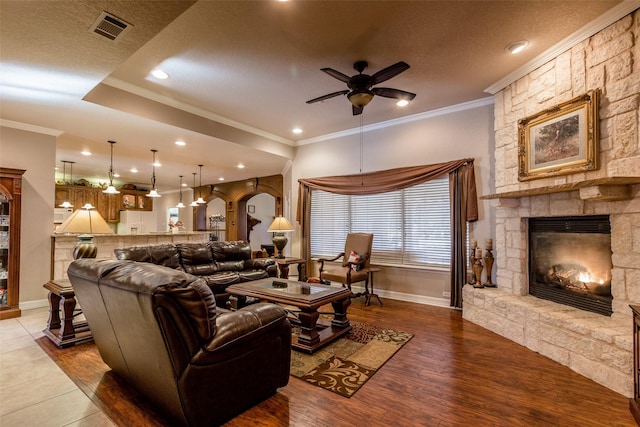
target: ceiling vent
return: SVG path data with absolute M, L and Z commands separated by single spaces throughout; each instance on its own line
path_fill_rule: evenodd
M 123 36 L 124 34 L 132 25 L 127 23 L 120 19 L 106 12 L 102 12 L 99 17 L 90 28 L 90 32 L 98 34 L 111 40 L 117 40 Z

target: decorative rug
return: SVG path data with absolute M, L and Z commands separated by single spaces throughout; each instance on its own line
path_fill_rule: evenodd
M 290 374 L 295 377 L 348 398 L 352 396 L 398 351 L 412 338 L 413 334 L 378 327 L 368 324 L 351 321 L 352 330 L 345 336 L 329 344 L 312 354 L 307 354 L 292 349 Z M 297 334 L 297 328 L 293 327 L 293 334 Z

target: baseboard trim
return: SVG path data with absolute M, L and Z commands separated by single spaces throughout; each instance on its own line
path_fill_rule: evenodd
M 454 308 L 449 306 L 449 299 L 444 298 L 440 298 L 418 295 L 386 290 L 382 290 L 374 289 L 375 293 L 381 298 L 385 298 L 402 301 L 449 308 Z M 364 287 L 356 286 L 351 286 L 354 293 L 364 292 Z M 371 303 L 374 304 L 376 303 L 375 297 Z
M 35 309 L 39 308 L 48 307 L 49 303 L 47 299 L 40 299 L 42 300 L 37 300 L 22 302 L 19 303 L 19 308 L 24 311 L 25 310 Z

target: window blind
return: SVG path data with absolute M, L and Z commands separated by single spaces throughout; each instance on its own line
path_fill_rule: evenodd
M 352 196 L 340 195 L 319 190 L 312 190 L 311 217 L 311 257 L 332 257 L 343 251 L 347 232 L 367 232 L 374 233 L 372 263 L 395 265 L 436 266 L 450 266 L 450 213 L 448 176 L 446 176 L 407 189 L 372 195 Z

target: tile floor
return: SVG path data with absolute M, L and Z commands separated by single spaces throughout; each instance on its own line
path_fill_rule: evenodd
M 23 311 L 21 317 L 0 321 L 0 427 L 47 426 L 57 427 L 64 426 L 86 426 L 97 427 L 115 426 L 65 374 L 46 354 L 34 340 L 43 336 L 42 330 L 45 328 L 48 316 L 48 308 Z

